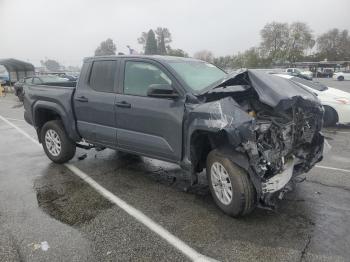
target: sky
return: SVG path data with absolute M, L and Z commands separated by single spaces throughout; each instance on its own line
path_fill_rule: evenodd
M 344 0 L 295 0 L 291 1 L 277 0 L 176 0 L 171 1 L 165 0 L 0 0 L 0 58 L 15 58 L 30 62 L 37 66 L 46 58 L 54 59 L 65 65 L 80 65 L 84 57 L 92 56 L 94 51 L 101 41 L 112 38 L 116 44 L 118 52 L 127 53 L 126 44 L 141 52 L 142 48 L 137 42 L 137 38 L 144 32 L 159 26 L 169 28 L 173 39 L 172 48 L 181 48 L 191 55 L 197 51 L 205 49 L 212 51 L 216 56 L 233 54 L 260 44 L 260 31 L 265 24 L 273 21 L 289 23 L 299 21 L 307 23 L 311 28 L 316 36 L 332 28 L 346 29 L 350 30 L 350 0 Z

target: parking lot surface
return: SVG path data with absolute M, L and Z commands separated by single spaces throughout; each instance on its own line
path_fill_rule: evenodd
M 150 220 L 203 256 L 198 261 L 214 259 L 220 261 L 350 261 L 350 129 L 343 127 L 325 129 L 324 134 L 332 148 L 321 163 L 305 176 L 306 180 L 299 184 L 295 191 L 287 194 L 276 211 L 257 209 L 247 217 L 236 219 L 224 215 L 215 205 L 211 197 L 203 173 L 200 185 L 188 190 L 181 170 L 178 166 L 160 161 L 126 154 L 107 149 L 99 152 L 92 150 L 78 150 L 70 164 L 86 175 L 92 182 L 88 183 L 66 166 L 54 164 L 46 157 L 41 147 L 35 142 L 36 136 L 34 129 L 23 121 L 23 107 L 12 94 L 0 99 L 0 261 L 186 261 L 191 259 L 180 245 L 165 240 L 162 231 L 157 233 L 142 219 L 127 213 L 130 206 L 141 212 Z M 116 204 L 90 183 L 97 183 L 102 189 L 127 203 L 129 208 Z M 331 79 L 320 79 L 330 86 L 344 90 L 350 89 L 350 82 L 338 82 Z

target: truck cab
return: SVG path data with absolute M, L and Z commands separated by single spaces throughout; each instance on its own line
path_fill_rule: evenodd
M 139 153 L 143 155 L 173 162 L 180 162 L 182 155 L 182 144 L 178 142 L 182 140 L 182 125 L 185 107 L 184 91 L 176 79 L 165 66 L 153 60 L 143 58 L 119 57 L 114 59 L 110 58 L 86 59 L 77 88 L 74 95 L 74 109 L 77 121 L 77 129 L 82 137 L 91 143 L 107 145 L 111 147 L 118 148 L 131 153 Z M 152 85 L 157 88 L 169 89 L 169 94 L 150 94 L 148 88 Z

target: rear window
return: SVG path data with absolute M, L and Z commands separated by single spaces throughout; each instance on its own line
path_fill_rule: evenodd
M 115 61 L 94 61 L 92 67 L 89 82 L 90 87 L 96 91 L 101 92 L 106 92 L 113 93 L 115 84 L 114 82 L 115 78 L 115 75 L 117 71 L 117 62 Z

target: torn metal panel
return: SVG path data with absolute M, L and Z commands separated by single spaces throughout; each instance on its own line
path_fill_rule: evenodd
M 291 107 L 294 104 L 300 99 L 308 101 L 312 103 L 319 103 L 317 97 L 311 92 L 305 88 L 287 79 L 283 78 L 258 70 L 242 70 L 230 74 L 218 84 L 217 83 L 205 90 L 203 94 L 211 92 L 217 88 L 223 87 L 225 88 L 235 86 L 235 87 L 250 86 L 257 94 L 261 102 L 278 110 L 284 110 Z
M 284 170 L 276 175 L 268 179 L 264 182 L 262 184 L 262 192 L 265 193 L 272 193 L 281 190 L 290 180 L 292 178 L 295 161 L 293 156 L 284 166 Z

